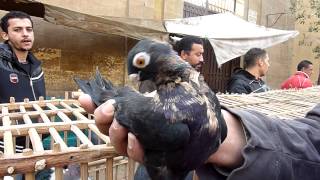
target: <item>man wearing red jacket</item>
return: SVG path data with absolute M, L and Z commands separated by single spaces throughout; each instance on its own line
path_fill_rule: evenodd
M 313 85 L 311 80 L 310 79 L 311 74 L 312 76 L 313 68 L 313 63 L 307 60 L 303 60 L 298 64 L 297 68 L 297 72 L 282 83 L 281 88 L 282 89 L 300 89 L 310 87 Z

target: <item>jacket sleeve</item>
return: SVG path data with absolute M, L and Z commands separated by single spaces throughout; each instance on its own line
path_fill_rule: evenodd
M 306 118 L 315 120 L 320 122 L 320 104 L 317 104 L 313 109 L 306 114 Z
M 241 80 L 235 80 L 231 82 L 227 87 L 227 89 L 226 87 L 228 93 L 233 93 L 244 94 L 248 94 L 250 93 L 245 86 L 245 83 L 240 81 Z
M 313 84 L 311 80 L 307 78 L 305 82 L 306 83 L 304 83 L 302 88 L 312 87 L 313 85 Z

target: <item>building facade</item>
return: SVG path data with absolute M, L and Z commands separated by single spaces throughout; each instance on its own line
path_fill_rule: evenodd
M 113 82 L 118 85 L 124 85 L 126 81 L 126 57 L 129 50 L 136 42 L 136 40 L 123 36 L 104 33 L 92 32 L 62 25 L 56 25 L 45 21 L 43 17 L 33 17 L 34 22 L 35 42 L 33 52 L 43 63 L 43 68 L 45 75 L 47 94 L 48 96 L 63 97 L 66 91 L 74 91 L 78 89 L 73 80 L 74 77 L 88 78 L 92 77 L 97 66 L 102 74 Z M 89 1 L 85 0 L 73 0 L 69 1 L 57 0 L 39 0 L 37 5 L 18 3 L 11 1 L 6 1 L 0 0 L 0 18 L 9 10 L 21 10 L 35 15 L 42 16 L 42 5 L 58 7 L 94 16 L 109 17 L 127 17 L 139 19 L 143 19 L 160 20 L 164 18 L 182 18 L 183 1 L 177 0 L 118 0 L 120 1 L 106 0 L 102 1 L 96 0 Z

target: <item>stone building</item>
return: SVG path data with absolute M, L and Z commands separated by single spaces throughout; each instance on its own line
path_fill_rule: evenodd
M 65 91 L 76 91 L 77 87 L 73 80 L 74 76 L 85 78 L 91 77 L 98 66 L 102 74 L 118 85 L 123 85 L 126 79 L 126 75 L 125 59 L 129 49 L 133 46 L 136 40 L 123 35 L 116 35 L 106 32 L 106 29 L 102 29 L 100 33 L 73 27 L 69 27 L 64 25 L 58 25 L 48 22 L 43 19 L 43 8 L 50 7 L 55 7 L 95 16 L 104 17 L 125 18 L 127 17 L 139 19 L 148 19 L 158 21 L 164 18 L 178 18 L 182 17 L 182 1 L 178 0 L 152 0 L 148 1 L 142 0 L 122 0 L 118 1 L 106 0 L 102 1 L 96 0 L 86 1 L 88 0 L 73 0 L 69 1 L 55 0 L 39 0 L 38 3 L 32 3 L 28 4 L 17 2 L 10 0 L 0 0 L 0 14 L 1 18 L 8 10 L 22 10 L 37 17 L 33 17 L 34 21 L 35 41 L 33 51 L 36 56 L 42 60 L 46 83 L 47 95 L 50 96 L 63 97 Z M 94 26 L 96 22 L 92 22 L 91 26 Z
M 148 35 L 161 39 L 166 37 L 159 25 L 163 19 L 177 18 L 229 11 L 253 23 L 269 27 L 286 30 L 296 30 L 300 31 L 299 37 L 280 44 L 267 49 L 270 56 L 271 67 L 265 79 L 272 88 L 279 88 L 281 83 L 295 71 L 296 64 L 303 58 L 312 60 L 315 65 L 315 75 L 311 78 L 315 83 L 319 70 L 319 62 L 314 59 L 314 54 L 306 42 L 304 46 L 299 45 L 308 32 L 306 27 L 295 22 L 295 18 L 290 10 L 291 5 L 289 0 L 280 1 L 276 0 L 124 0 L 116 1 L 106 0 L 102 1 L 96 0 L 89 1 L 85 0 L 72 0 L 68 1 L 56 0 L 38 0 L 28 4 L 10 0 L 0 0 L 0 17 L 9 10 L 23 10 L 35 16 L 35 35 L 36 39 L 33 51 L 37 57 L 43 61 L 43 67 L 45 74 L 48 96 L 63 96 L 65 91 L 73 91 L 78 89 L 73 80 L 75 76 L 86 78 L 90 78 L 98 66 L 103 75 L 107 77 L 117 84 L 122 86 L 126 81 L 126 74 L 125 59 L 129 49 L 137 42 L 131 35 L 136 36 L 135 32 L 118 29 L 127 25 L 133 28 L 139 28 Z M 234 67 L 242 65 L 238 58 L 227 64 L 220 69 L 213 65 L 209 64 L 205 71 L 209 84 L 218 85 L 220 91 L 231 74 Z M 201 11 L 194 14 L 190 11 L 194 6 L 186 6 L 187 3 L 204 7 Z M 213 50 L 209 48 L 205 50 L 212 51 L 207 55 L 209 63 L 214 61 Z M 312 42 L 319 37 L 314 33 L 304 40 Z M 81 23 L 81 18 L 93 18 L 90 23 Z M 66 11 L 59 14 L 55 8 L 61 8 Z M 102 26 L 106 19 L 109 24 Z M 135 22 L 125 21 L 129 18 Z

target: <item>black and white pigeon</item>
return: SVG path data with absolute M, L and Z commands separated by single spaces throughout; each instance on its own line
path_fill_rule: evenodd
M 168 43 L 161 42 L 150 40 L 140 40 L 129 52 L 127 62 L 129 77 L 136 75 L 141 83 L 146 82 L 153 84 L 154 91 L 143 94 L 129 87 L 116 87 L 108 80 L 102 78 L 98 70 L 94 79 L 88 81 L 84 80 L 76 79 L 76 82 L 83 91 L 91 96 L 95 104 L 98 106 L 106 101 L 110 100 L 114 101 L 115 117 L 120 124 L 124 126 L 137 137 L 144 149 L 145 154 L 144 159 L 144 164 L 152 180 L 182 180 L 186 176 L 188 172 L 195 169 L 206 161 L 210 155 L 216 151 L 226 136 L 227 130 L 225 122 L 221 113 L 221 108 L 217 98 L 204 81 L 203 77 L 187 63 L 181 59 Z

